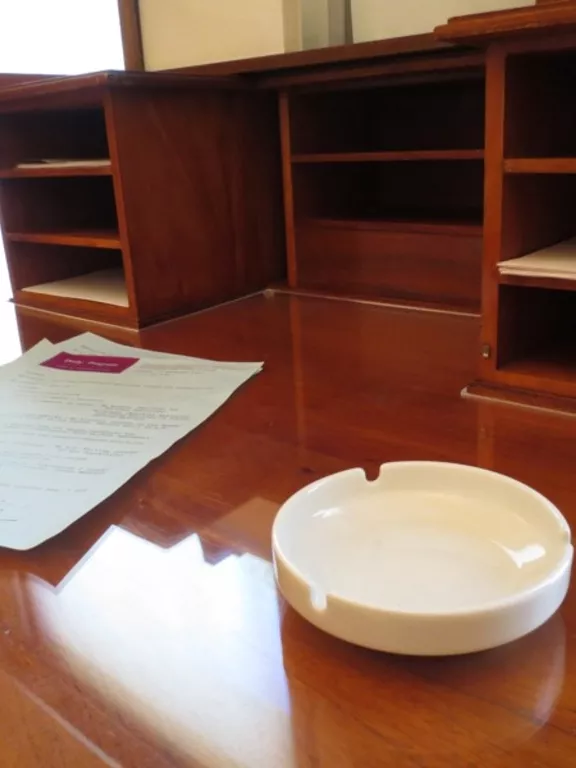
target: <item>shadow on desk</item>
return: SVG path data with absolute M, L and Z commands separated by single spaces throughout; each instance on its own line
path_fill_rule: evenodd
M 563 618 L 558 614 L 542 628 L 524 639 L 495 650 L 466 656 L 432 659 L 393 656 L 360 649 L 325 635 L 288 608 L 282 624 L 283 657 L 292 699 L 293 732 L 299 765 L 343 765 L 347 754 L 355 756 L 355 764 L 368 768 L 385 765 L 427 767 L 483 765 L 512 747 L 519 752 L 549 720 L 561 728 L 561 715 L 554 710 L 564 683 L 566 646 L 566 636 Z M 546 764 L 546 745 L 544 741 L 526 752 L 526 765 L 536 753 Z

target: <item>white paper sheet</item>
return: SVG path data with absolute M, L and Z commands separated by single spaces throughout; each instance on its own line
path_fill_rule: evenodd
M 109 268 L 62 280 L 31 286 L 21 289 L 26 292 L 31 292 L 44 295 L 92 301 L 123 307 L 129 307 L 129 302 L 123 270 L 119 268 Z
M 143 467 L 208 418 L 244 383 L 261 369 L 261 364 L 221 363 L 150 352 L 111 343 L 89 334 L 58 345 L 42 342 L 23 358 L 0 369 L 0 546 L 21 550 L 33 548 L 62 531 L 112 494 Z M 41 363 L 63 353 L 70 359 L 76 355 L 102 355 L 138 358 L 137 362 L 120 373 L 105 373 L 88 370 L 62 370 L 44 367 Z
M 500 262 L 498 268 L 500 274 L 507 275 L 537 276 L 564 279 L 573 279 L 576 275 L 576 237 L 556 244 L 524 256 Z

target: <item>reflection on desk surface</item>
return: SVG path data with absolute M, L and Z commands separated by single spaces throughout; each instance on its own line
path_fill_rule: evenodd
M 576 611 L 572 589 L 560 616 L 516 644 L 471 657 L 423 660 L 392 657 L 349 646 L 319 632 L 287 608 L 276 592 L 270 560 L 270 527 L 283 499 L 316 477 L 356 464 L 373 475 L 381 462 L 398 459 L 445 459 L 480 465 L 507 472 L 550 496 L 574 526 L 574 420 L 566 417 L 462 400 L 459 392 L 474 376 L 478 319 L 468 316 L 412 311 L 341 302 L 276 296 L 252 298 L 142 332 L 144 346 L 210 358 L 266 360 L 266 369 L 227 408 L 143 472 L 106 503 L 51 542 L 27 554 L 0 552 L 0 701 L 0 764 L 48 768 L 107 765 L 140 768 L 174 766 L 282 768 L 436 768 L 454 766 L 566 768 L 573 765 L 576 725 L 572 654 L 576 654 Z M 2 333 L 0 348 L 16 343 L 16 336 Z

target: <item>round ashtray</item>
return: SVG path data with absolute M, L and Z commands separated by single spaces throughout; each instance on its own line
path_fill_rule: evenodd
M 361 469 L 351 469 L 318 481 L 296 493 L 280 510 L 273 526 L 273 548 L 276 576 L 281 593 L 297 612 L 319 628 L 345 641 L 380 651 L 414 655 L 448 655 L 468 653 L 495 647 L 522 637 L 546 622 L 560 606 L 568 589 L 573 555 L 570 528 L 558 509 L 542 495 L 515 480 L 493 472 L 469 466 L 431 462 L 406 462 L 384 464 L 377 479 L 369 482 Z

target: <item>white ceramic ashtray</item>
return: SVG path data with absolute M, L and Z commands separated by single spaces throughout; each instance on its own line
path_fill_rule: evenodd
M 376 650 L 413 655 L 452 655 L 484 650 L 518 639 L 543 624 L 560 606 L 568 589 L 573 553 L 569 526 L 556 507 L 543 496 L 515 480 L 490 471 L 449 463 L 407 462 L 385 464 L 377 480 L 368 482 L 362 470 L 354 469 L 322 479 L 296 493 L 280 510 L 273 526 L 273 550 L 278 587 L 292 607 L 317 627 L 341 639 Z

